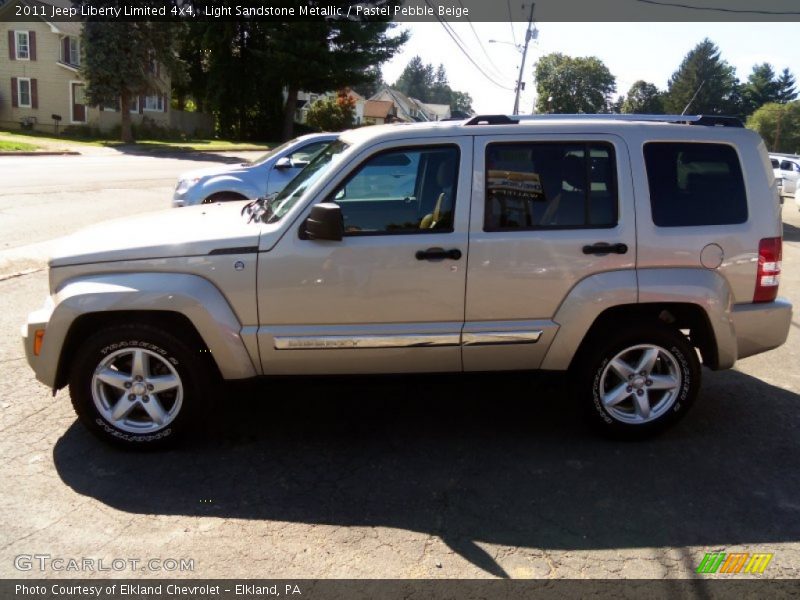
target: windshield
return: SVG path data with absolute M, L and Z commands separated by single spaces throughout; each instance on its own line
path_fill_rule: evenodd
M 315 156 L 311 161 L 275 198 L 270 200 L 267 221 L 269 223 L 273 223 L 281 219 L 296 203 L 303 195 L 305 191 L 336 163 L 341 155 L 349 146 L 343 142 L 338 140 L 332 143 Z
M 254 160 L 246 162 L 248 163 L 246 164 L 257 165 L 261 164 L 280 152 L 287 148 L 291 145 L 297 143 L 298 139 L 299 138 L 295 138 L 280 145 L 272 149 L 268 152 L 260 157 Z

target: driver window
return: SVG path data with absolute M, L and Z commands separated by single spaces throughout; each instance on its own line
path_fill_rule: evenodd
M 311 143 L 299 149 L 293 153 L 287 156 L 292 162 L 293 167 L 302 167 L 306 165 L 324 148 L 331 143 L 327 141 L 323 141 L 321 142 Z
M 458 148 L 449 145 L 424 148 L 414 148 L 382 152 L 368 159 L 334 193 L 328 200 L 339 204 L 344 218 L 345 235 L 354 235 L 449 232 L 453 230 L 453 212 L 455 201 L 459 154 Z

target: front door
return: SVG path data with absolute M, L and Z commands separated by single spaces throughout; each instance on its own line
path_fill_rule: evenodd
M 396 141 L 366 150 L 343 163 L 338 175 L 313 201 L 337 202 L 343 213 L 345 232 L 342 241 L 314 241 L 301 237 L 302 224 L 312 205 L 306 206 L 273 249 L 259 255 L 259 348 L 265 373 L 384 373 L 454 371 L 461 370 L 460 335 L 463 322 L 472 153 L 472 143 L 469 137 L 427 139 L 423 145 L 405 146 Z
M 785 195 L 793 195 L 797 187 L 798 179 L 800 176 L 800 165 L 792 161 L 786 160 L 782 160 L 780 165 L 782 180 L 783 178 L 783 188 L 782 193 Z
M 72 113 L 72 123 L 86 123 L 85 87 L 83 83 L 71 83 Z
M 289 160 L 289 164 L 283 163 L 280 168 L 273 166 L 270 171 L 268 178 L 266 193 L 268 195 L 279 192 L 303 169 L 316 154 L 330 143 L 329 141 L 312 141 L 284 157 Z

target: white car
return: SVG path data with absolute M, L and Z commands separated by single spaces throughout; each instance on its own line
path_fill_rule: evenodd
M 794 196 L 797 188 L 800 177 L 800 157 L 793 155 L 772 154 L 770 158 L 776 174 L 776 178 L 781 180 L 780 192 L 782 196 Z M 776 169 L 775 165 L 776 161 L 778 165 Z
M 338 138 L 337 133 L 322 133 L 302 136 L 280 145 L 255 161 L 187 172 L 180 176 L 172 200 L 173 207 L 179 207 L 199 204 L 248 199 L 252 199 L 280 192 L 308 163 L 319 151 Z

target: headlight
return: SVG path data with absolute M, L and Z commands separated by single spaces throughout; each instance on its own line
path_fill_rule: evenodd
M 198 177 L 196 178 L 183 179 L 179 180 L 178 184 L 176 188 L 176 192 L 181 193 L 185 192 L 196 183 L 201 179 Z

